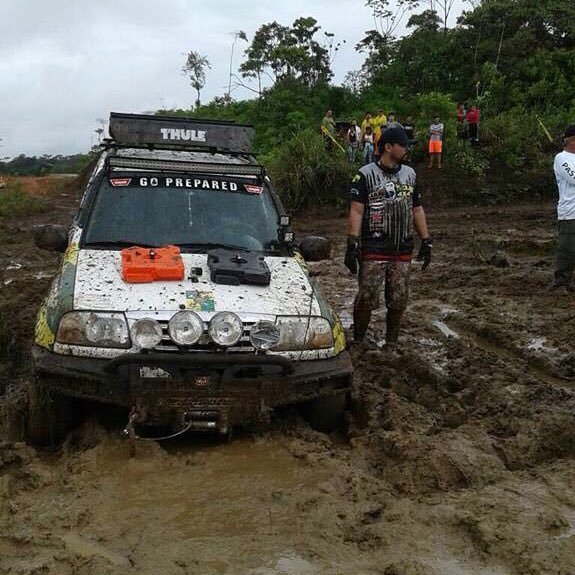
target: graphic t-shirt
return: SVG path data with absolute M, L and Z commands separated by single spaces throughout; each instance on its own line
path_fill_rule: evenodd
M 414 140 L 415 138 L 415 127 L 413 123 L 404 123 L 403 126 L 409 140 Z
M 361 203 L 365 206 L 362 225 L 362 251 L 364 259 L 388 261 L 401 260 L 410 260 L 414 245 L 413 232 L 413 208 L 421 205 L 419 194 L 415 187 L 416 181 L 415 171 L 409 166 L 401 165 L 394 169 L 382 168 L 378 163 L 374 162 L 361 168 L 352 181 L 350 188 L 350 200 Z
M 430 127 L 430 140 L 435 141 L 441 141 L 443 135 L 444 127 L 443 123 L 439 123 L 437 124 L 431 124 Z
M 557 182 L 559 193 L 558 210 L 558 220 L 575 220 L 575 153 L 564 151 L 556 155 L 554 162 L 554 170 Z

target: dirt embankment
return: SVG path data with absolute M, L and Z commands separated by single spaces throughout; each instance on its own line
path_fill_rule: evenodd
M 548 293 L 554 254 L 553 205 L 532 203 L 494 208 L 429 209 L 431 229 L 435 239 L 434 260 L 427 274 L 412 266 L 412 292 L 398 351 L 391 353 L 377 347 L 384 334 L 385 312 L 376 313 L 370 334 L 371 349 L 354 350 L 356 413 L 347 436 L 313 433 L 294 411 L 281 414 L 261 436 L 243 435 L 227 445 L 191 437 L 167 444 L 143 443 L 132 461 L 118 431 L 91 420 L 73 434 L 57 454 L 42 453 L 24 445 L 0 441 L 0 572 L 77 574 L 174 573 L 206 574 L 511 575 L 574 575 L 575 562 L 575 296 Z M 20 395 L 27 378 L 26 360 L 34 314 L 59 260 L 32 248 L 29 226 L 41 220 L 66 220 L 74 204 L 73 196 L 53 196 L 53 210 L 41 216 L 0 224 L 10 255 L 0 268 L 0 299 L 5 341 L 0 374 L 5 389 L 0 404 L 5 406 Z M 348 324 L 356 285 L 343 266 L 345 219 L 325 215 L 298 219 L 299 231 L 333 237 L 333 260 L 314 264 L 328 299 Z M 503 254 L 509 266 L 495 267 Z

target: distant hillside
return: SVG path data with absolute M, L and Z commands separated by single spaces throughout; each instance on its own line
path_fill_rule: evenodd
M 0 174 L 4 175 L 19 176 L 40 176 L 50 174 L 79 174 L 92 157 L 88 154 L 78 154 L 66 156 L 60 155 L 51 156 L 45 155 L 38 157 L 34 156 L 30 157 L 22 154 L 6 162 L 0 162 Z

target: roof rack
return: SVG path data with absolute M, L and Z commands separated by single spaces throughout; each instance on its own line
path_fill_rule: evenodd
M 110 156 L 107 161 L 110 167 L 122 168 L 145 169 L 158 171 L 207 174 L 220 175 L 229 175 L 256 176 L 263 179 L 266 173 L 264 166 L 253 164 L 210 163 L 204 162 L 186 162 L 165 160 L 130 158 L 115 156 Z
M 115 143 L 121 146 L 149 147 L 158 148 L 192 150 L 213 150 L 222 152 L 243 153 L 250 153 L 254 130 L 251 126 L 218 120 L 207 120 L 170 116 L 133 114 L 110 112 L 109 132 Z

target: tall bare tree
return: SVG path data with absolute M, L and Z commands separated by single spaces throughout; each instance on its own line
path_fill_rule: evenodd
M 201 90 L 204 88 L 206 80 L 206 70 L 211 69 L 211 65 L 206 56 L 194 51 L 190 51 L 187 56 L 186 61 L 182 69 L 183 74 L 189 77 L 191 85 L 197 91 L 197 97 L 195 103 L 196 109 L 198 109 L 201 103 L 200 96 Z

